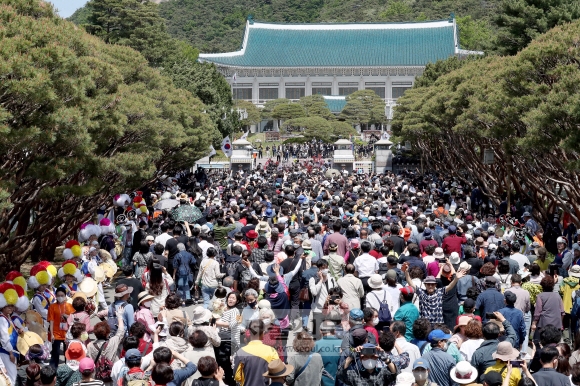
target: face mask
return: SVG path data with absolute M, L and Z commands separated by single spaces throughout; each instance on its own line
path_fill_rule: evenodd
M 81 341 L 85 341 L 88 340 L 89 336 L 88 333 L 85 332 L 80 335 L 80 339 Z
M 377 360 L 375 359 L 366 359 L 361 361 L 364 368 L 368 370 L 370 370 L 376 368 Z
M 372 322 L 373 326 L 376 326 L 379 322 L 379 318 L 374 318 Z
M 257 302 L 255 301 L 253 302 L 248 302 L 248 306 L 252 307 L 250 308 L 255 308 L 257 304 Z
M 555 223 L 558 223 L 560 221 L 558 220 L 560 219 L 557 218 L 553 219 L 554 224 Z
M 427 371 L 413 371 L 413 375 L 414 375 L 416 381 L 423 381 L 427 380 L 428 376 L 428 375 Z
M 449 347 L 449 343 L 447 341 L 442 349 L 443 351 L 447 351 Z
M 61 303 L 65 302 L 66 298 L 65 296 L 58 296 L 57 299 L 58 302 Z
M 151 304 L 151 301 L 146 301 L 141 303 L 143 307 L 144 306 L 146 308 L 150 308 Z
M 269 319 L 265 319 L 261 321 L 263 322 L 265 326 L 269 326 L 271 322 L 271 320 Z
M 328 275 L 329 270 L 328 269 L 324 269 L 320 271 L 325 275 Z

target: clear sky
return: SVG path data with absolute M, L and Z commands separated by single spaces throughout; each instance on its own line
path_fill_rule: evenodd
M 55 7 L 58 11 L 59 15 L 64 18 L 71 16 L 77 9 L 85 5 L 88 0 L 49 0 Z

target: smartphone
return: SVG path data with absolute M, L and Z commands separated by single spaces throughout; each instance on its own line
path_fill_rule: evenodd
M 331 299 L 334 303 L 335 301 L 340 299 L 341 298 L 337 295 L 333 295 L 332 294 Z
M 494 313 L 486 313 L 486 319 L 490 320 L 491 319 L 496 319 L 496 317 Z
M 520 360 L 516 360 L 514 361 L 510 361 L 510 363 L 512 366 L 513 367 L 519 367 L 517 368 L 521 367 L 522 363 L 522 361 Z
M 383 326 L 383 327 L 382 331 L 385 332 L 390 332 L 390 326 Z

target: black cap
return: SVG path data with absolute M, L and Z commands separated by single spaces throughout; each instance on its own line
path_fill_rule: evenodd
M 475 307 L 475 301 L 473 299 L 469 298 L 467 298 L 464 302 L 463 306 L 465 311 L 466 307 L 467 309 L 471 309 Z
M 481 376 L 482 381 L 486 383 L 487 383 L 488 386 L 498 386 L 502 385 L 503 381 L 501 374 L 497 372 L 493 371 L 490 372 Z

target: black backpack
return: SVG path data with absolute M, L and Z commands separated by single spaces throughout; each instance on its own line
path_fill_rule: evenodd
M 238 269 L 239 263 L 238 261 L 234 262 L 226 262 L 225 265 L 225 269 L 227 276 L 235 277 L 236 273 Z
M 387 292 L 383 290 L 384 296 L 382 301 L 380 301 L 377 295 L 373 292 L 370 293 L 375 296 L 380 305 L 379 306 L 378 314 L 379 322 L 389 322 L 392 320 L 392 316 L 387 302 L 386 299 Z
M 385 275 L 388 271 L 389 270 L 388 263 L 379 263 L 379 267 L 378 274 L 382 275 L 381 276 Z

